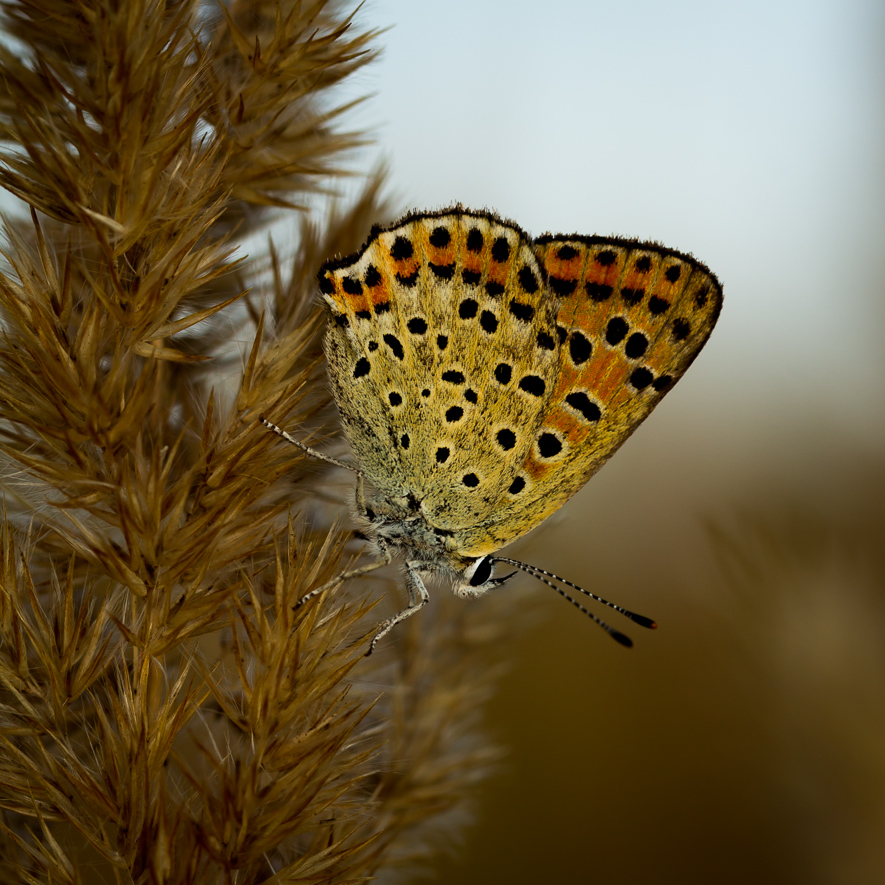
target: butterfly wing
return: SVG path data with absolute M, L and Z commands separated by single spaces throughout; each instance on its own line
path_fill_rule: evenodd
M 559 377 L 561 352 L 556 335 L 556 304 L 543 285 L 543 273 L 530 240 L 516 227 L 490 214 L 457 209 L 408 216 L 393 227 L 376 229 L 360 254 L 322 267 L 319 286 L 331 314 L 325 344 L 334 393 L 350 445 L 367 478 L 390 499 L 420 500 L 423 514 L 436 527 L 450 532 L 488 521 L 500 505 L 542 422 L 545 404 Z
M 458 535 L 460 549 L 473 555 L 493 552 L 526 532 L 555 511 L 587 481 L 623 443 L 687 369 L 709 337 L 722 306 L 722 289 L 715 276 L 702 264 L 691 257 L 656 245 L 617 238 L 546 236 L 535 241 L 535 251 L 544 270 L 550 299 L 557 303 L 556 320 L 563 351 L 560 371 L 532 445 L 513 480 L 523 484 L 519 498 L 512 496 L 486 525 L 470 527 Z
M 325 343 L 333 389 L 348 440 L 366 477 L 390 500 L 418 502 L 429 524 L 449 532 L 452 550 L 468 557 L 491 553 L 535 527 L 574 494 L 619 447 L 687 369 L 711 333 L 723 300 L 716 276 L 692 257 L 652 244 L 616 238 L 547 235 L 533 242 L 516 226 L 492 214 L 454 209 L 409 215 L 391 227 L 375 229 L 359 254 L 323 265 L 319 284 L 331 317 Z

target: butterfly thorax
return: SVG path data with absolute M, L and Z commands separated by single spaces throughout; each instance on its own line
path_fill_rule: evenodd
M 464 583 L 464 573 L 476 559 L 460 554 L 457 548 L 457 538 L 455 532 L 435 526 L 422 508 L 422 503 L 414 496 L 392 500 L 380 493 L 367 497 L 364 509 L 357 507 L 358 516 L 364 518 L 366 535 L 379 546 L 389 548 L 392 554 L 404 557 L 410 567 L 418 571 L 449 579 L 458 587 Z

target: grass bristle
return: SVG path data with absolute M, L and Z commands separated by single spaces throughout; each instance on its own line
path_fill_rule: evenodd
M 347 108 L 335 104 L 334 88 L 377 54 L 377 32 L 361 29 L 339 3 L 67 2 L 5 4 L 7 41 L 0 46 L 0 134 L 6 146 L 0 181 L 27 209 L 6 221 L 0 287 L 0 444 L 5 502 L 0 537 L 0 878 L 5 881 L 360 882 L 395 864 L 424 860 L 432 850 L 424 832 L 462 802 L 464 789 L 485 771 L 494 752 L 476 736 L 476 718 L 489 690 L 488 633 L 472 638 L 473 610 L 418 619 L 369 661 L 362 657 L 380 617 L 373 609 L 380 581 L 356 582 L 295 608 L 307 590 L 333 577 L 352 554 L 349 531 L 334 526 L 347 492 L 322 493 L 316 480 L 325 467 L 299 457 L 257 422 L 259 413 L 327 440 L 336 425 L 324 374 L 313 278 L 322 259 L 358 248 L 371 223 L 391 214 L 381 197 L 383 173 L 373 174 L 352 206 L 336 203 L 326 217 L 309 212 L 366 135 L 344 129 Z M 242 255 L 240 245 L 286 211 L 302 215 L 300 243 L 290 262 L 270 248 L 262 260 Z

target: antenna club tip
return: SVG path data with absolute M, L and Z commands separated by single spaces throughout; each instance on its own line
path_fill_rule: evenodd
M 610 634 L 614 640 L 623 646 L 629 648 L 633 647 L 633 642 L 628 636 L 615 630 L 610 630 Z
M 654 620 L 634 613 L 630 613 L 631 620 L 639 625 L 649 629 L 657 629 L 658 625 Z

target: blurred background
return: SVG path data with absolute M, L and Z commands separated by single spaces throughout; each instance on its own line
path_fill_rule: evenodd
M 525 611 L 524 626 L 499 653 L 509 666 L 489 710 L 487 729 L 506 753 L 472 805 L 470 825 L 452 828 L 449 855 L 427 874 L 444 882 L 487 883 L 852 883 L 885 883 L 885 87 L 885 4 L 871 0 L 750 0 L 746 2 L 521 2 L 367 0 L 356 17 L 361 28 L 386 27 L 383 56 L 346 85 L 352 97 L 374 94 L 351 115 L 350 124 L 372 129 L 378 143 L 352 164 L 366 171 L 387 160 L 391 195 L 402 208 L 437 208 L 457 202 L 509 216 L 529 233 L 615 234 L 659 241 L 704 260 L 724 284 L 725 306 L 712 339 L 682 381 L 608 465 L 563 510 L 508 552 L 659 621 L 655 634 L 610 619 L 637 641 L 627 652 L 551 591 L 524 576 L 509 597 Z
M 885 101 L 885 4 L 863 0 L 711 2 L 514 2 L 370 0 L 359 12 L 360 24 L 390 28 L 381 61 L 358 75 L 351 89 L 376 93 L 356 114 L 358 123 L 375 128 L 381 155 L 389 160 L 394 195 L 404 208 L 436 208 L 453 203 L 492 208 L 535 235 L 548 231 L 626 235 L 657 240 L 700 257 L 724 283 L 725 307 L 711 341 L 683 380 L 620 452 L 567 507 L 510 552 L 659 620 L 656 634 L 629 628 L 637 647 L 626 652 L 542 584 L 513 593 L 514 604 L 526 607 L 526 627 L 503 653 L 510 665 L 487 726 L 508 752 L 436 875 L 446 882 L 739 883 L 876 883 L 885 881 L 885 406 L 883 320 Z

